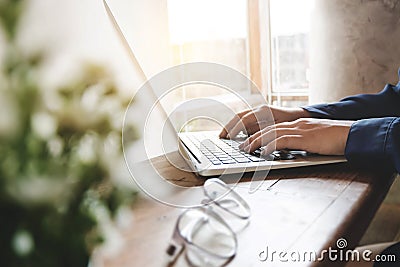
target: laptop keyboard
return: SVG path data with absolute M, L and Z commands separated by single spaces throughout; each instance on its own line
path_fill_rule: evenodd
M 192 135 L 187 137 L 188 138 L 210 162 L 214 165 L 230 164 L 241 163 L 258 162 L 267 161 L 263 158 L 259 157 L 261 151 L 259 149 L 254 152 L 250 154 L 244 152 L 239 149 L 240 141 L 234 140 L 223 139 L 213 138 L 209 138 L 205 136 L 197 135 Z

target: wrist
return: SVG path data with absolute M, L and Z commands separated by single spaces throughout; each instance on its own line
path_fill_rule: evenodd
M 302 118 L 309 118 L 312 116 L 309 112 L 302 108 L 293 108 L 281 107 L 267 106 L 262 107 L 265 108 L 271 111 L 274 118 L 274 122 L 277 123 L 292 121 Z
M 291 111 L 291 120 L 296 120 L 302 118 L 311 118 L 311 114 L 306 110 L 302 108 L 293 108 Z
M 312 117 L 310 112 L 309 112 L 305 109 L 301 108 L 297 108 L 299 109 L 298 113 L 299 111 L 298 115 L 299 113 L 300 118 L 310 118 Z

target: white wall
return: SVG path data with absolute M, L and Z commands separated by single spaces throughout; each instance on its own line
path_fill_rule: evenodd
M 398 83 L 397 70 L 400 65 L 400 0 L 316 0 L 316 6 L 314 17 L 312 33 L 311 84 L 311 92 L 310 99 L 311 103 L 336 101 L 348 95 L 359 93 L 372 93 L 380 91 L 387 82 Z

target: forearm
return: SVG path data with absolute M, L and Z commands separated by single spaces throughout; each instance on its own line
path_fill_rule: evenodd
M 364 94 L 347 97 L 339 102 L 328 104 L 322 104 L 303 107 L 303 109 L 309 112 L 310 116 L 317 118 L 349 120 L 357 120 L 369 118 L 390 117 L 400 117 L 400 82 L 395 86 L 388 83 L 383 90 L 376 94 Z M 399 70 L 399 81 L 400 79 L 400 68 Z
M 400 117 L 400 86 L 386 85 L 383 91 L 377 94 L 367 94 L 352 96 L 344 99 L 339 102 L 328 104 L 322 104 L 302 107 L 309 112 L 312 117 L 321 118 L 347 120 L 356 120 L 369 118 L 388 117 Z

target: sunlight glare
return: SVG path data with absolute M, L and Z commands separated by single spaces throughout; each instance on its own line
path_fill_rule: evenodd
M 171 44 L 181 44 L 196 41 L 219 40 L 241 38 L 246 38 L 247 34 L 247 0 L 168 0 L 168 13 L 170 40 Z

